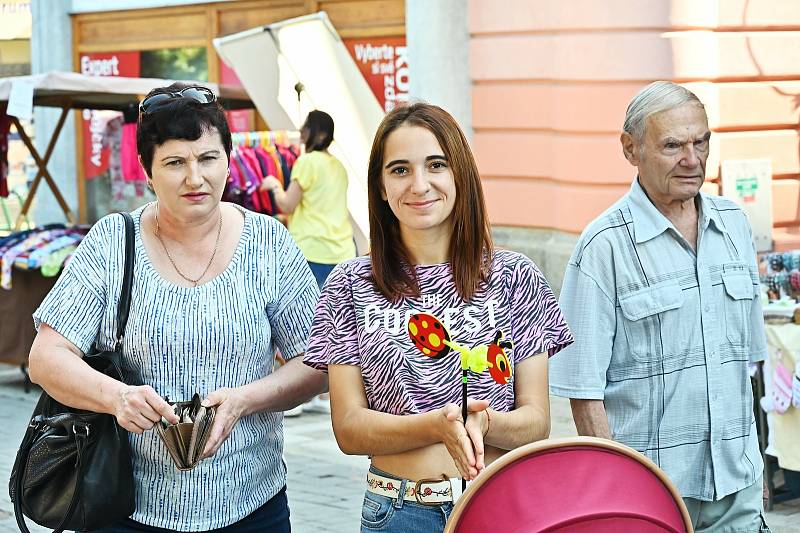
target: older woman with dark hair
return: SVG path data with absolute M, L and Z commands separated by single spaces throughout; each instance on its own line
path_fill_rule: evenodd
M 484 466 L 514 447 L 548 437 L 550 425 L 547 370 L 549 357 L 573 340 L 549 286 L 534 263 L 518 253 L 493 249 L 480 179 L 469 145 L 453 117 L 437 106 L 416 104 L 391 111 L 378 127 L 369 160 L 368 183 L 371 254 L 336 266 L 322 291 L 304 363 L 329 372 L 333 429 L 340 447 L 345 453 L 372 457 L 361 519 L 362 531 L 441 533 L 454 504 L 453 478 L 475 479 Z M 461 419 L 461 350 L 485 354 L 489 370 L 470 377 L 468 415 Z
M 231 137 L 222 108 L 208 88 L 175 85 L 153 91 L 141 102 L 137 138 L 139 157 L 158 200 L 132 212 L 135 228 L 135 262 L 131 309 L 123 344 L 123 384 L 96 372 L 80 359 L 94 341 L 103 350 L 114 345 L 114 317 L 122 276 L 124 228 L 120 217 L 106 216 L 92 228 L 57 283 L 34 315 L 39 331 L 30 355 L 30 377 L 65 405 L 115 415 L 120 425 L 130 431 L 136 487 L 136 509 L 132 517 L 103 531 L 196 531 L 221 529 L 233 531 L 290 531 L 286 494 L 281 411 L 291 408 L 326 389 L 325 375 L 302 365 L 296 355 L 303 353 L 319 290 L 304 258 L 285 228 L 273 219 L 220 201 L 228 172 Z M 187 400 L 199 392 L 205 406 L 216 405 L 216 415 L 203 455 L 207 459 L 190 471 L 178 472 L 152 428 L 163 417 L 174 424 L 176 416 L 165 399 Z M 276 346 L 289 362 L 273 373 Z

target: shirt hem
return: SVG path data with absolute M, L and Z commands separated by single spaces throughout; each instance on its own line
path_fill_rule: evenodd
M 305 341 L 286 347 L 286 351 L 281 350 L 281 355 L 284 359 L 284 360 L 288 361 L 305 353 L 306 347 Z
M 47 324 L 48 326 L 74 345 L 84 354 L 88 353 L 91 348 L 92 344 L 96 341 L 98 334 L 93 338 L 87 340 L 80 338 L 80 332 L 69 329 L 59 322 L 58 317 L 52 315 L 47 310 L 41 313 L 37 312 L 32 315 L 32 317 L 36 331 L 39 332 L 42 324 Z
M 325 362 L 315 361 L 308 361 L 304 359 L 303 363 L 310 367 L 327 373 L 329 365 L 340 365 L 360 367 L 363 366 L 358 362 L 334 361 Z
M 210 520 L 199 523 L 187 524 L 183 523 L 179 524 L 167 523 L 158 520 L 158 517 L 146 516 L 138 516 L 137 511 L 131 515 L 130 519 L 147 526 L 185 533 L 189 533 L 201 531 L 208 531 L 225 528 L 235 524 L 246 518 L 263 506 L 280 493 L 286 486 L 285 479 L 284 482 L 275 492 L 270 495 L 262 502 L 256 502 L 254 507 L 247 506 L 247 510 L 241 515 L 217 521 Z M 156 518 L 148 522 L 148 518 Z
M 754 363 L 766 360 L 769 354 L 767 349 L 763 350 L 755 353 L 750 356 L 749 362 Z
M 550 384 L 550 393 L 556 396 L 574 399 L 597 400 L 604 400 L 604 391 L 590 389 L 588 390 L 581 390 Z
M 703 495 L 687 494 L 681 491 L 682 498 L 689 498 L 705 502 L 710 502 L 719 501 L 726 497 L 746 489 L 752 486 L 760 480 L 763 480 L 763 474 L 751 482 L 738 487 L 733 488 L 723 493 L 718 494 L 715 499 L 714 495 L 710 496 L 706 494 Z

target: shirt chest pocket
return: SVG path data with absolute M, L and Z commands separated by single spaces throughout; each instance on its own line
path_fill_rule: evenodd
M 747 272 L 737 272 L 733 273 L 723 273 L 722 278 L 724 289 L 723 303 L 726 335 L 729 342 L 735 346 L 748 346 L 750 341 L 750 334 L 749 319 L 752 302 L 755 292 L 752 280 Z
M 684 302 L 683 293 L 677 282 L 669 281 L 660 283 L 631 292 L 619 299 L 621 311 L 623 316 L 622 325 L 632 357 L 638 362 L 653 362 L 675 353 L 687 347 L 681 347 L 681 335 L 676 334 L 680 331 L 680 309 Z

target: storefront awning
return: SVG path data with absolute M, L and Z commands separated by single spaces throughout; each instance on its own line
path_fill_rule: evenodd
M 46 167 L 70 109 L 96 109 L 125 111 L 138 104 L 142 97 L 155 88 L 170 85 L 172 80 L 141 78 L 88 76 L 77 73 L 53 71 L 45 74 L 5 78 L 0 79 L 0 105 L 7 104 L 7 111 L 19 134 L 38 166 L 38 171 L 30 186 L 29 192 L 16 222 L 15 229 L 19 229 L 30 207 L 42 178 L 48 184 L 69 222 L 74 223 L 76 219 Z M 33 106 L 57 107 L 62 110 L 56 127 L 43 154 L 39 154 L 19 119 L 30 118 Z M 200 85 L 207 87 L 217 94 L 220 102 L 229 109 L 252 108 L 253 104 L 244 89 L 236 87 L 220 86 L 214 83 L 196 82 Z
M 152 89 L 171 84 L 173 80 L 142 78 L 87 76 L 79 73 L 54 71 L 43 74 L 4 78 L 0 79 L 0 102 L 8 101 L 11 94 L 12 86 L 16 84 L 32 86 L 32 105 L 78 109 L 124 110 L 131 105 L 138 104 L 139 100 Z M 253 108 L 253 104 L 247 92 L 242 88 L 206 82 L 195 82 L 199 85 L 207 87 L 217 94 L 223 106 L 229 109 Z

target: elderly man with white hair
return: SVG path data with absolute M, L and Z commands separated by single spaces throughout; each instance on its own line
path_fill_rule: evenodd
M 570 398 L 574 420 L 579 434 L 618 440 L 646 455 L 667 473 L 682 494 L 697 532 L 716 531 L 769 531 L 763 517 L 762 488 L 763 465 L 758 446 L 748 363 L 764 359 L 767 349 L 760 301 L 757 263 L 750 227 L 744 213 L 732 201 L 700 192 L 704 179 L 711 135 L 704 106 L 692 92 L 674 83 L 660 81 L 643 88 L 628 105 L 621 141 L 624 156 L 639 171 L 628 192 L 584 230 L 567 266 L 560 304 L 576 342 L 550 360 L 551 393 Z

